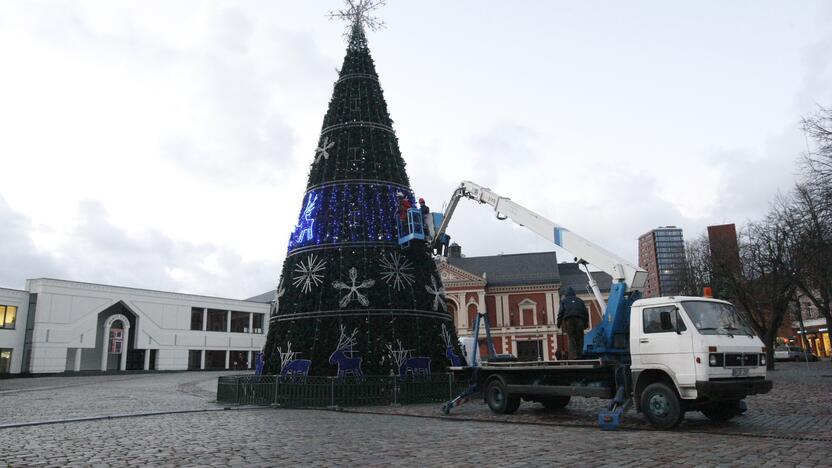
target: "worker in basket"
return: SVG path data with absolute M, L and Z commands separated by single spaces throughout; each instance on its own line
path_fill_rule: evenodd
M 423 224 L 424 228 L 425 239 L 428 244 L 432 243 L 435 228 L 434 227 L 433 218 L 429 208 L 426 204 L 424 198 L 419 198 L 419 208 L 422 215 Z
M 561 301 L 557 319 L 557 326 L 564 329 L 568 338 L 568 359 L 580 359 L 582 354 L 584 337 L 584 331 L 588 326 L 588 312 L 584 301 L 576 296 L 574 289 L 571 287 L 566 287 L 565 294 Z

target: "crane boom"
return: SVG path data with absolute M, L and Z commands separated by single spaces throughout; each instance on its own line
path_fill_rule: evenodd
M 627 291 L 642 291 L 648 274 L 644 269 L 631 264 L 626 260 L 598 246 L 586 239 L 505 197 L 501 197 L 490 189 L 470 181 L 463 181 L 455 191 L 445 211 L 441 224 L 437 230 L 436 238 L 439 239 L 445 232 L 460 199 L 469 198 L 483 204 L 487 204 L 493 207 L 499 219 L 510 219 L 519 225 L 523 226 L 575 255 L 577 262 L 583 265 L 589 264 L 609 274 L 614 282 L 624 283 Z M 595 296 L 599 296 L 599 292 L 595 291 Z

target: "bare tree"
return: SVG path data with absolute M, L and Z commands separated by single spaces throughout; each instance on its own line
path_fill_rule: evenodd
M 796 286 L 792 280 L 793 264 L 787 232 L 777 220 L 777 213 L 774 209 L 763 221 L 749 224 L 741 232 L 739 238 L 709 239 L 703 235 L 687 244 L 685 266 L 682 278 L 682 287 L 685 294 L 700 295 L 704 285 L 712 285 L 715 297 L 731 301 L 767 347 L 767 368 L 774 369 L 773 353 L 778 330 L 789 317 Z
M 807 137 L 809 146 L 802 162 L 803 175 L 808 188 L 814 191 L 819 191 L 826 195 L 827 200 L 832 192 L 832 107 L 825 108 L 821 107 L 818 112 L 802 119 L 802 127 Z
M 686 295 L 697 296 L 703 293 L 704 287 L 711 285 L 711 256 L 708 239 L 704 234 L 699 237 L 685 243 L 685 257 L 683 266 L 680 277 L 680 293 Z
M 777 218 L 786 232 L 792 259 L 792 280 L 802 296 L 810 300 L 826 320 L 828 329 L 832 326 L 832 210 L 829 202 L 820 191 L 811 189 L 804 184 L 797 184 L 791 197 L 779 199 L 776 205 Z

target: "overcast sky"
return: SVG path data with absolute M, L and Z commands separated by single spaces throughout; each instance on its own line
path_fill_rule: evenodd
M 799 118 L 832 101 L 832 3 L 820 1 L 604 2 L 390 0 L 380 14 L 389 27 L 368 37 L 414 190 L 438 210 L 462 178 L 477 181 L 636 262 L 637 236 L 659 225 L 680 225 L 689 239 L 700 234 L 708 224 L 743 223 L 764 213 L 772 196 L 793 184 L 796 160 L 807 145 L 799 129 Z M 242 298 L 266 291 L 275 285 L 298 212 L 321 124 L 344 53 L 343 26 L 323 16 L 340 1 L 45 1 L 0 0 L 0 286 L 22 288 L 26 278 L 47 277 Z M 464 203 L 449 230 L 468 256 L 550 250 L 551 246 L 521 228 L 495 220 L 487 208 Z

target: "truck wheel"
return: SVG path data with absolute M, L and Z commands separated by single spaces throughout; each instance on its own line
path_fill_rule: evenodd
M 729 420 L 740 413 L 740 400 L 729 400 L 723 401 L 715 402 L 701 409 L 701 411 L 709 420 L 716 422 L 723 422 Z
M 541 399 L 540 401 L 546 410 L 549 411 L 559 410 L 565 408 L 569 404 L 571 396 L 554 396 Z
M 641 402 L 640 406 L 648 420 L 654 427 L 665 430 L 675 428 L 684 418 L 684 412 L 682 408 L 680 400 L 673 388 L 662 382 L 659 382 L 648 385 L 641 394 Z
M 520 403 L 520 395 L 509 395 L 503 382 L 499 379 L 492 379 L 487 385 L 485 392 L 485 398 L 489 407 L 494 413 L 503 414 L 512 414 L 518 410 Z

